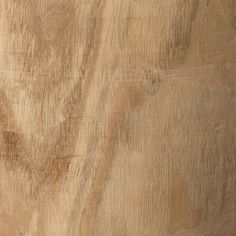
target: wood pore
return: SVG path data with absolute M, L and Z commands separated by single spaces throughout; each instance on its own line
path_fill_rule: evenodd
M 0 0 L 0 236 L 236 236 L 236 0 L 231 0 Z

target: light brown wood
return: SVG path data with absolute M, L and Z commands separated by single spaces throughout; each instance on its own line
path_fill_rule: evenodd
M 7 236 L 236 236 L 236 4 L 233 0 L 0 0 L 0 236 Z

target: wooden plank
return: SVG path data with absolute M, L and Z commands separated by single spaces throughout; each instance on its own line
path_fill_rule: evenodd
M 0 0 L 0 7 L 0 236 L 197 236 L 236 236 L 236 27 L 236 5 L 233 0 L 115 0 Z

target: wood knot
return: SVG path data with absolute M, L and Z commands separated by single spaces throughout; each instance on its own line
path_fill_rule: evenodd
M 7 131 L 3 132 L 3 135 L 5 143 L 7 147 L 16 149 L 17 148 L 22 145 L 22 140 L 20 136 L 20 135 L 15 132 L 14 132 Z
M 146 92 L 150 95 L 155 95 L 159 89 L 160 88 L 161 78 L 160 73 L 158 73 L 154 71 L 147 71 L 145 74 L 143 85 L 144 88 Z

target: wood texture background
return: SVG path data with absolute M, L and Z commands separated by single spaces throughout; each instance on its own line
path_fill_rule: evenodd
M 236 0 L 0 0 L 0 236 L 236 236 L 236 4 Z

